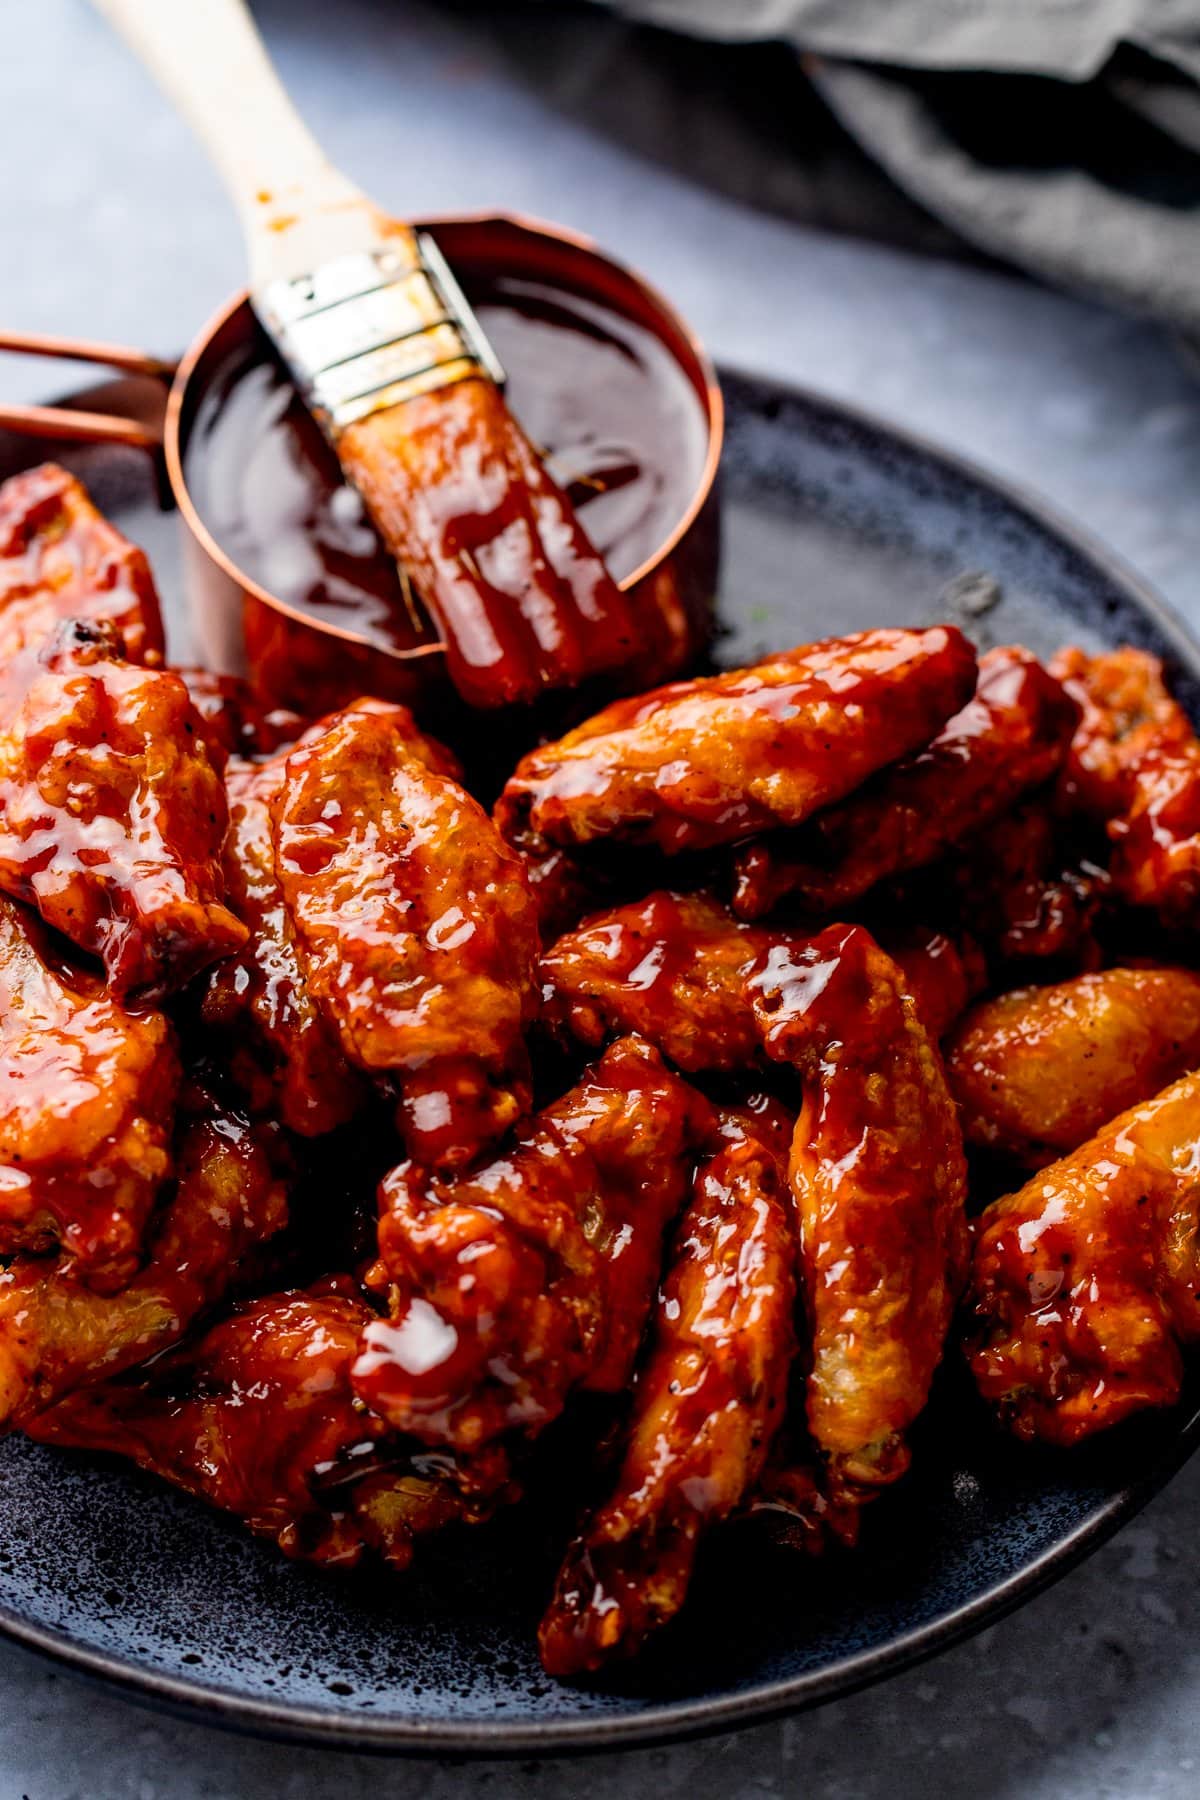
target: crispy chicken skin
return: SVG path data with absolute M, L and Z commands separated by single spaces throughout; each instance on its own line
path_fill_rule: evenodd
M 931 864 L 960 841 L 1002 816 L 1021 794 L 1052 779 L 1065 757 L 1078 714 L 1076 704 L 1028 651 L 1016 646 L 990 650 L 980 661 L 975 695 L 925 747 L 880 772 L 855 793 L 794 831 L 775 834 L 745 846 L 737 855 L 734 909 L 745 918 L 761 918 L 786 897 L 796 896 L 809 911 L 826 913 L 852 905 L 883 879 Z
M 534 700 L 545 688 L 573 686 L 589 675 L 620 670 L 646 653 L 640 622 L 584 533 L 570 506 L 491 382 L 473 378 L 374 415 L 345 429 L 338 445 L 343 468 L 362 494 L 387 547 L 409 574 L 443 630 L 450 678 L 467 703 L 482 708 Z
M 369 1309 L 344 1293 L 294 1292 L 246 1303 L 198 1341 L 156 1364 L 143 1384 L 106 1383 L 77 1393 L 33 1422 L 30 1434 L 43 1442 L 122 1454 L 195 1496 L 243 1519 L 254 1533 L 273 1538 L 286 1555 L 332 1566 L 352 1567 L 369 1547 L 400 1571 L 410 1564 L 414 1536 L 454 1520 L 479 1518 L 493 1505 L 506 1473 L 501 1456 L 458 1480 L 393 1465 L 377 1450 L 384 1428 L 355 1401 L 348 1374 Z
M 222 902 L 221 849 L 228 819 L 224 790 L 182 681 L 169 671 L 141 669 L 121 659 L 115 627 L 71 620 L 42 651 L 21 653 L 20 700 L 0 715 L 0 889 L 35 905 L 46 922 L 102 961 L 113 993 L 155 998 L 243 943 L 247 932 Z
M 275 865 L 309 992 L 338 1032 L 344 1055 L 357 1067 L 399 1087 L 399 1124 L 411 1156 L 435 1167 L 459 1167 L 513 1125 L 528 1105 L 528 1063 L 523 1034 L 536 1006 L 537 919 L 522 869 L 475 801 L 455 782 L 428 769 L 383 713 L 351 710 L 336 717 L 320 735 L 291 752 L 274 803 Z
M 505 836 L 528 845 L 539 840 L 569 847 L 614 838 L 674 853 L 731 843 L 774 826 L 796 824 L 841 799 L 879 767 L 923 745 L 969 697 L 975 682 L 975 652 L 954 627 L 919 630 L 878 630 L 803 646 L 735 672 L 674 684 L 630 700 L 617 702 L 559 740 L 523 757 L 502 795 L 495 814 Z
M 1200 912 L 1200 743 L 1186 715 L 1167 690 L 1161 661 L 1145 652 L 1125 648 L 1090 659 L 1076 648 L 1060 651 L 1055 665 L 1083 709 L 1063 783 L 1064 800 L 1106 821 L 1113 844 L 1112 875 L 1118 892 L 1132 904 L 1158 909 L 1170 924 L 1193 924 Z
M 686 1196 L 697 1146 L 716 1129 L 712 1110 L 702 1096 L 666 1069 L 656 1051 L 634 1038 L 613 1045 L 578 1085 L 519 1129 L 511 1148 L 471 1174 L 441 1180 L 409 1162 L 392 1171 L 380 1187 L 379 1265 L 371 1280 L 389 1291 L 390 1318 L 369 1325 L 355 1373 L 355 1387 L 365 1403 L 393 1425 L 425 1442 L 470 1451 L 508 1431 L 533 1435 L 559 1413 L 572 1389 L 619 1393 L 629 1378 L 658 1275 L 664 1235 Z
M 976 1227 L 972 1295 L 976 1319 L 969 1361 L 981 1392 L 1019 1437 L 1071 1445 L 1144 1408 L 1171 1404 L 1179 1395 L 1183 1363 L 1179 1346 L 1200 1336 L 1200 1297 L 1196 1249 L 1200 1220 L 1200 1073 L 1194 1073 L 1120 1116 L 1067 1157 L 1034 1176 L 1022 1190 L 987 1207 Z
M 161 1012 L 128 1012 L 93 974 L 74 969 L 57 953 L 37 916 L 0 895 L 0 1255 L 59 1247 L 84 1280 L 103 1290 L 122 1286 L 136 1271 L 146 1224 L 159 1188 L 170 1171 L 169 1139 L 180 1072 L 173 1031 Z
M 132 1367 L 176 1341 L 201 1311 L 222 1297 L 237 1276 L 240 1262 L 282 1228 L 287 1218 L 287 1186 L 274 1165 L 270 1142 L 238 1114 L 210 1105 L 179 1128 L 176 1187 L 153 1230 L 147 1263 L 120 1292 L 102 1295 L 88 1289 L 74 1271 L 50 1259 L 19 1255 L 0 1275 L 0 1425 L 27 1425 L 32 1417 L 78 1386 Z
M 960 1130 L 936 1048 L 920 1023 L 900 971 L 862 927 L 837 925 L 797 949 L 783 945 L 769 954 L 751 981 L 767 1051 L 801 1071 L 806 1096 L 793 1139 L 789 1176 L 800 1223 L 801 1261 L 812 1342 L 806 1413 L 813 1442 L 828 1460 L 834 1499 L 895 1480 L 909 1464 L 904 1433 L 925 1404 L 966 1268 L 965 1163 Z
M 552 1676 L 575 1676 L 636 1652 L 651 1632 L 676 1614 L 684 1602 L 701 1533 L 733 1512 L 753 1489 L 783 1414 L 794 1347 L 795 1249 L 791 1207 L 772 1153 L 746 1137 L 727 1144 L 698 1171 L 653 1315 L 648 1354 L 636 1377 L 627 1446 L 614 1490 L 569 1549 L 539 1635 L 542 1661 Z
M 43 647 L 61 622 L 74 618 L 106 622 L 115 627 L 126 660 L 151 666 L 162 662 L 164 643 L 158 596 L 145 556 L 97 512 L 82 485 L 62 467 L 49 462 L 16 475 L 0 485 L 0 710 L 9 704 L 9 676 L 21 651 Z
M 1157 1093 L 1165 1085 L 1200 1064 L 1200 975 L 1186 969 L 1113 967 L 1049 986 L 1019 989 L 981 1003 L 962 1022 L 945 1048 L 947 1075 L 969 1142 L 1005 1151 L 1036 1168 L 1078 1147 L 1119 1113 Z

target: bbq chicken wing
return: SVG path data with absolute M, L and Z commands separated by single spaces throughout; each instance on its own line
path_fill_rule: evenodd
M 1116 1116 L 1200 1064 L 1200 975 L 1185 969 L 1114 967 L 1050 986 L 1020 989 L 981 1003 L 962 1022 L 945 1049 L 947 1073 L 968 1141 L 1004 1151 L 1036 1167 L 1078 1147 Z
M 390 1078 L 399 1088 L 399 1122 L 411 1156 L 439 1168 L 461 1165 L 512 1125 L 529 1103 L 528 1066 L 523 1034 L 536 1006 L 535 972 L 539 943 L 535 910 L 521 867 L 476 803 L 453 780 L 431 771 L 407 745 L 391 719 L 375 711 L 349 711 L 338 716 L 319 737 L 291 752 L 274 805 L 275 865 L 309 992 L 335 1028 L 348 1061 L 373 1076 Z
M 1081 710 L 1060 781 L 1060 793 L 1067 810 L 1081 810 L 1100 820 L 1108 820 L 1126 811 L 1131 803 L 1138 768 L 1148 759 L 1186 747 L 1195 735 L 1187 715 L 1169 693 L 1161 660 L 1145 651 L 1126 646 L 1093 657 L 1073 646 L 1060 650 L 1049 666 Z
M 30 1423 L 29 1435 L 48 1443 L 121 1454 L 209 1504 L 243 1519 L 254 1533 L 273 1538 L 285 1555 L 334 1566 L 352 1567 L 369 1547 L 398 1571 L 408 1567 L 415 1537 L 454 1520 L 475 1521 L 493 1508 L 508 1473 L 499 1454 L 468 1471 L 414 1466 L 382 1447 L 383 1429 L 355 1400 L 348 1375 L 369 1309 L 344 1293 L 284 1293 L 243 1305 L 196 1343 L 159 1362 L 141 1385 L 112 1382 L 81 1391 Z
M 918 1019 L 900 971 L 860 926 L 832 926 L 801 948 L 779 946 L 750 979 L 767 1051 L 801 1071 L 806 1096 L 793 1138 L 789 1177 L 800 1223 L 801 1260 L 812 1341 L 807 1408 L 811 1438 L 828 1461 L 834 1499 L 897 1479 L 909 1462 L 903 1434 L 925 1404 L 966 1268 L 967 1238 L 963 1141 L 936 1049 Z
M 221 1297 L 239 1277 L 239 1266 L 283 1227 L 287 1218 L 287 1184 L 275 1167 L 271 1143 L 240 1116 L 212 1105 L 180 1127 L 177 1183 L 153 1233 L 146 1265 L 118 1294 L 99 1294 L 85 1287 L 75 1271 L 45 1257 L 19 1256 L 0 1275 L 0 1426 L 27 1425 L 32 1417 L 77 1387 L 132 1367 L 176 1341 L 196 1316 Z
M 1060 652 L 1056 665 L 1083 710 L 1064 780 L 1064 799 L 1106 821 L 1113 844 L 1112 875 L 1118 892 L 1132 904 L 1158 909 L 1170 923 L 1193 924 L 1200 913 L 1200 743 L 1185 713 L 1168 693 L 1160 660 L 1143 652 L 1125 648 L 1091 659 L 1075 648 Z
M 774 834 L 744 847 L 736 858 L 735 911 L 745 918 L 761 918 L 786 897 L 797 896 L 811 912 L 828 912 L 854 904 L 883 879 L 933 863 L 950 848 L 1003 815 L 1021 794 L 1052 779 L 1066 754 L 1078 714 L 1075 703 L 1026 649 L 1008 647 L 990 651 L 980 660 L 976 693 L 926 747 L 879 773 L 851 798 L 823 811 L 797 831 Z
M 244 948 L 209 971 L 201 1007 L 202 1017 L 228 1047 L 230 1070 L 254 1111 L 275 1114 L 290 1129 L 305 1137 L 320 1136 L 352 1118 L 366 1100 L 366 1081 L 346 1060 L 335 1028 L 310 993 L 276 867 L 271 808 L 284 780 L 285 760 L 278 758 L 260 763 L 232 759 L 224 775 L 231 822 L 224 855 L 228 901 L 250 932 Z
M 733 1512 L 753 1489 L 782 1418 L 794 1347 L 795 1251 L 791 1210 L 774 1155 L 749 1138 L 727 1144 L 699 1171 L 652 1320 L 648 1356 L 635 1381 L 629 1436 L 615 1489 L 569 1549 L 538 1638 L 543 1662 L 550 1675 L 574 1676 L 636 1652 L 651 1632 L 676 1614 L 684 1602 L 701 1534 Z
M 881 766 L 922 746 L 969 697 L 975 682 L 975 652 L 953 627 L 923 630 L 878 630 L 797 648 L 740 671 L 675 684 L 611 706 L 557 742 L 531 752 L 522 760 L 502 795 L 495 815 L 506 837 L 529 846 L 540 842 L 569 847 L 613 838 L 674 853 L 730 843 L 775 826 L 798 824 L 820 808 L 840 800 Z
M 735 1070 L 752 1067 L 760 1055 L 759 1033 L 745 981 L 757 958 L 779 935 L 742 924 L 712 897 L 659 891 L 639 902 L 602 913 L 559 939 L 542 959 L 543 1023 L 555 1033 L 595 1049 L 622 1032 L 638 1032 L 684 1072 Z
M 1137 772 L 1132 803 L 1126 816 L 1111 821 L 1108 829 L 1115 846 L 1111 866 L 1113 880 L 1119 892 L 1133 905 L 1155 908 L 1168 924 L 1193 928 L 1200 919 L 1200 741 L 1193 741 L 1178 752 L 1148 760 Z
M 45 921 L 104 963 L 109 985 L 119 995 L 157 996 L 243 943 L 247 932 L 222 903 L 221 848 L 227 823 L 225 795 L 185 687 L 172 672 L 139 668 L 121 660 L 115 628 L 74 621 L 63 626 L 45 650 L 20 657 L 20 702 L 0 715 L 0 889 L 36 906 Z
M 37 917 L 0 895 L 0 1256 L 59 1247 L 84 1280 L 101 1289 L 119 1288 L 137 1268 L 145 1226 L 160 1186 L 170 1171 L 169 1139 L 180 1070 L 172 1029 L 160 1012 L 130 1012 L 106 992 L 99 978 L 70 966 L 57 954 Z
M 354 1376 L 362 1400 L 401 1432 L 468 1452 L 508 1431 L 533 1435 L 559 1413 L 572 1389 L 619 1393 L 629 1377 L 657 1278 L 664 1236 L 686 1195 L 698 1145 L 716 1129 L 712 1111 L 700 1095 L 666 1069 L 655 1051 L 634 1038 L 617 1042 L 572 1091 L 521 1127 L 510 1150 L 471 1174 L 443 1180 L 408 1162 L 391 1171 L 380 1191 L 379 1265 L 371 1280 L 389 1289 L 390 1318 L 369 1325 Z
M 1200 1074 L 1194 1072 L 1116 1119 L 1072 1154 L 1032 1178 L 1025 1188 L 987 1208 L 977 1223 L 972 1284 L 976 1321 L 969 1361 L 981 1392 L 1019 1437 L 1071 1445 L 1147 1407 L 1170 1405 L 1179 1395 L 1182 1377 L 1181 1345 L 1200 1337 L 1200 1275 L 1195 1248 L 1200 1227 Z
M 647 1039 L 673 1064 L 687 1073 L 749 1071 L 764 1061 L 760 1026 L 748 981 L 754 969 L 773 949 L 784 955 L 808 942 L 802 935 L 740 922 L 712 897 L 658 891 L 642 901 L 596 915 L 577 930 L 562 935 L 542 959 L 543 1025 L 559 1038 L 596 1048 L 620 1033 L 633 1032 Z M 983 984 L 982 958 L 966 938 L 957 944 L 943 933 L 908 927 L 887 941 L 929 1034 L 939 1038 Z
M 0 712 L 11 702 L 10 680 L 22 651 L 44 647 L 62 622 L 79 619 L 108 623 L 116 629 L 124 658 L 133 663 L 155 665 L 162 662 L 164 639 L 157 593 L 144 555 L 98 514 L 81 483 L 56 464 L 45 464 L 14 476 L 0 486 Z
M 228 899 L 250 934 L 244 949 L 217 965 L 208 976 L 202 1006 L 204 1022 L 224 1037 L 233 1073 L 254 1111 L 273 1113 L 300 1136 L 319 1136 L 350 1120 L 361 1108 L 368 1094 L 365 1076 L 346 1061 L 337 1030 L 311 992 L 277 869 L 273 808 L 284 784 L 288 751 L 256 763 L 233 757 L 224 774 L 230 821 L 224 863 Z M 374 715 L 393 728 L 414 756 L 437 774 L 455 775 L 458 766 L 448 751 L 421 733 L 407 707 L 366 699 L 348 710 Z M 341 714 L 312 725 L 299 737 L 300 748 L 317 744 Z

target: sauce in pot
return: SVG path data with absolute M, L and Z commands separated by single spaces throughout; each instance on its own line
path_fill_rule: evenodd
M 706 422 L 699 398 L 665 346 L 647 329 L 597 302 L 536 281 L 501 280 L 466 285 L 471 301 L 507 372 L 509 403 L 576 508 L 582 524 L 619 582 L 657 552 L 682 516 L 700 479 L 706 451 Z M 337 460 L 261 334 L 221 364 L 198 409 L 186 450 L 185 475 L 197 509 L 217 542 L 244 572 L 281 600 L 324 623 L 345 626 L 385 649 L 410 648 L 439 635 L 377 538 L 357 493 L 343 481 Z

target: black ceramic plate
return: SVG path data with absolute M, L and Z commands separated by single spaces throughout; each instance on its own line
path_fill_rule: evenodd
M 1027 1597 L 1096 1545 L 1165 1482 L 1200 1437 L 1200 1415 L 1188 1404 L 1074 1456 L 1030 1452 L 994 1433 L 952 1361 L 918 1433 L 913 1476 L 870 1513 L 860 1554 L 815 1565 L 733 1531 L 705 1558 L 684 1623 L 611 1686 L 579 1690 L 550 1683 L 537 1666 L 533 1632 L 555 1563 L 556 1529 L 547 1518 L 509 1517 L 488 1530 L 430 1546 L 411 1580 L 333 1579 L 289 1563 L 206 1510 L 121 1467 L 65 1457 L 12 1438 L 0 1446 L 0 1627 L 14 1639 L 144 1698 L 265 1733 L 360 1748 L 488 1754 L 597 1748 L 713 1730 L 815 1702 L 881 1676 L 977 1627 Z M 811 397 L 731 375 L 724 485 L 726 538 L 720 655 L 728 661 L 846 628 L 957 617 L 984 643 L 1019 640 L 1046 652 L 1066 638 L 1094 647 L 1125 638 L 1166 654 L 1191 705 L 1200 691 L 1200 650 L 1151 594 L 1097 545 L 980 473 L 871 421 Z M 130 453 L 89 451 L 72 458 L 102 504 L 151 552 L 165 593 L 179 586 L 175 522 L 155 511 L 145 463 Z M 972 573 L 999 584 L 991 610 L 974 614 Z M 0 442 L 0 476 L 30 457 L 30 447 Z

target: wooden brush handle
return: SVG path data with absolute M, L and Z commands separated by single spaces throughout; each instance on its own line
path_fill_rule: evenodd
M 248 249 L 252 286 L 304 274 L 338 256 L 372 247 L 380 236 L 381 216 L 371 201 L 330 162 L 294 108 L 271 63 L 244 0 L 95 0 L 96 6 L 125 39 L 194 130 L 237 206 Z

